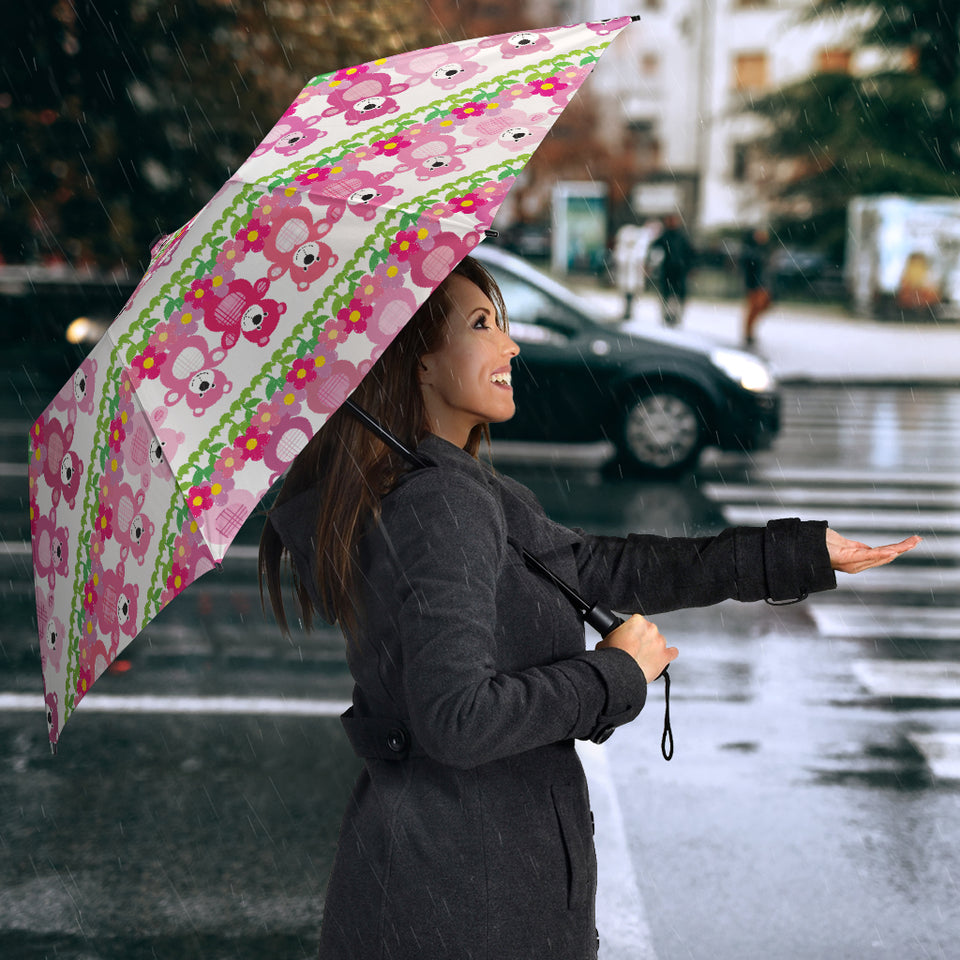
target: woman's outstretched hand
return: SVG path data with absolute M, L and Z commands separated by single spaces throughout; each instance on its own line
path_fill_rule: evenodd
M 656 626 L 639 614 L 634 614 L 619 627 L 612 631 L 596 645 L 597 649 L 612 647 L 621 649 L 633 656 L 645 675 L 647 682 L 651 682 L 659 677 L 670 662 L 678 656 L 678 649 L 674 647 L 667 647 L 665 640 Z
M 878 566 L 889 563 L 902 554 L 916 547 L 922 541 L 920 536 L 912 536 L 894 544 L 876 547 L 871 547 L 863 543 L 847 539 L 829 528 L 826 532 L 826 541 L 832 569 L 853 574 Z

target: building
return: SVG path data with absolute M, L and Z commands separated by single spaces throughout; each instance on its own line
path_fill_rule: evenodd
M 760 120 L 744 112 L 752 98 L 820 70 L 865 69 L 867 53 L 852 46 L 863 14 L 847 14 L 838 19 L 802 20 L 812 0 L 635 0 L 642 21 L 619 37 L 598 67 L 590 90 L 602 100 L 606 137 L 612 142 L 619 140 L 636 153 L 636 181 L 630 192 L 632 211 L 639 221 L 678 208 L 692 229 L 701 234 L 742 227 L 768 219 L 767 189 L 773 180 L 791 175 L 787 166 L 769 164 L 748 146 L 761 131 Z M 620 0 L 583 0 L 568 11 L 578 19 L 596 19 L 623 13 Z

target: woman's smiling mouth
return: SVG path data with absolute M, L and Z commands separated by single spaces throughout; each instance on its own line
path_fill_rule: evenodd
M 506 371 L 497 371 L 492 374 L 490 379 L 493 384 L 499 387 L 507 389 L 512 389 L 512 373 L 507 369 Z

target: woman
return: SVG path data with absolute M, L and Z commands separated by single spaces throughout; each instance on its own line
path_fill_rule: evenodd
M 742 254 L 742 266 L 746 296 L 745 312 L 743 324 L 743 343 L 745 347 L 752 347 L 755 343 L 755 330 L 760 317 L 771 306 L 772 298 L 768 276 L 769 233 L 762 227 L 748 233 L 745 238 Z
M 836 585 L 832 568 L 863 568 L 890 560 L 912 544 L 873 549 L 846 541 L 818 522 L 774 521 L 765 529 L 735 529 L 711 538 L 595 537 L 552 523 L 527 489 L 481 464 L 475 457 L 488 423 L 508 419 L 514 412 L 509 370 L 518 348 L 509 336 L 499 291 L 484 269 L 468 257 L 421 308 L 359 387 L 353 398 L 433 465 L 412 470 L 345 412 L 336 413 L 293 464 L 263 533 L 261 566 L 278 620 L 285 626 L 278 571 L 282 549 L 294 559 L 297 595 L 307 625 L 315 612 L 343 625 L 355 689 L 344 727 L 365 764 L 345 815 L 325 903 L 320 954 L 326 960 L 381 958 L 459 960 L 467 958 L 583 960 L 597 956 L 594 908 L 596 869 L 586 783 L 574 746 L 575 738 L 603 739 L 642 710 L 648 685 L 678 653 L 643 616 L 635 615 L 591 650 L 585 650 L 583 623 L 556 588 L 528 570 L 511 540 L 538 556 L 585 596 L 646 614 L 730 598 L 789 600 Z

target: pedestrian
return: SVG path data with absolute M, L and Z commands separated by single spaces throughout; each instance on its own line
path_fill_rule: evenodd
M 751 348 L 755 343 L 755 329 L 760 317 L 769 307 L 772 302 L 771 286 L 768 276 L 769 244 L 769 232 L 763 228 L 755 228 L 746 235 L 741 255 L 741 263 L 746 294 L 746 299 L 743 332 L 743 345 Z
M 733 528 L 713 537 L 594 536 L 551 522 L 529 490 L 481 462 L 476 456 L 490 424 L 514 414 L 510 367 L 519 349 L 510 337 L 499 291 L 484 267 L 467 257 L 421 307 L 361 383 L 352 397 L 431 465 L 412 468 L 341 408 L 293 462 L 264 528 L 259 565 L 275 614 L 286 628 L 279 568 L 284 552 L 291 556 L 301 617 L 307 626 L 318 616 L 341 625 L 355 688 L 343 726 L 364 764 L 345 813 L 325 900 L 319 943 L 321 960 L 448 960 L 471 957 L 584 960 L 598 956 L 595 917 L 596 867 L 586 781 L 573 742 L 578 738 L 600 742 L 641 712 L 649 686 L 677 655 L 646 615 L 725 599 L 790 601 L 836 585 L 833 569 L 856 569 L 888 562 L 913 543 L 874 549 L 843 539 L 820 522 L 774 521 L 765 528 Z M 589 651 L 580 617 L 554 585 L 527 569 L 516 546 L 533 552 L 583 595 L 635 614 Z
M 676 327 L 681 321 L 687 295 L 687 279 L 695 258 L 695 251 L 678 214 L 670 214 L 664 218 L 662 231 L 651 245 L 651 253 L 657 252 L 658 258 L 657 272 L 663 322 L 668 327 Z
M 644 264 L 651 239 L 649 227 L 632 224 L 626 224 L 617 231 L 613 251 L 614 270 L 617 285 L 624 298 L 624 319 L 629 320 L 632 315 L 633 306 L 636 295 L 644 290 Z

